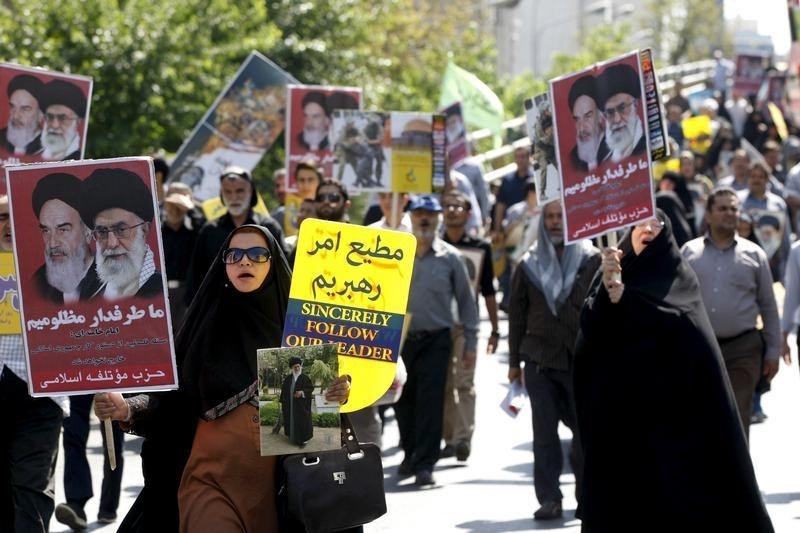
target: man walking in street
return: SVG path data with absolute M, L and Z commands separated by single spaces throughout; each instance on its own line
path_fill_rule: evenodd
M 535 494 L 541 506 L 534 514 L 536 520 L 556 519 L 562 516 L 562 495 L 559 484 L 563 461 L 558 425 L 561 420 L 573 431 L 571 461 L 576 480 L 576 498 L 580 498 L 582 467 L 582 453 L 576 431 L 575 405 L 572 381 L 574 346 L 579 327 L 581 308 L 592 279 L 600 264 L 600 252 L 587 240 L 568 245 L 564 244 L 561 204 L 552 201 L 544 206 L 539 223 L 538 240 L 523 257 L 512 278 L 509 320 L 509 383 L 522 378 L 521 362 L 524 362 L 524 381 L 530 399 L 532 411 Z
M 455 456 L 460 461 L 466 461 L 471 452 L 471 441 L 474 430 L 476 393 L 474 384 L 475 366 L 466 366 L 461 363 L 465 340 L 463 326 L 459 321 L 451 330 L 453 347 L 446 384 L 443 428 L 445 447 L 440 454 L 442 458 Z M 456 247 L 483 252 L 480 263 L 471 265 L 467 272 L 472 276 L 473 269 L 477 270 L 478 287 L 483 295 L 492 329 L 486 349 L 487 354 L 495 353 L 499 339 L 498 314 L 493 279 L 491 247 L 488 241 L 467 235 L 466 228 L 473 207 L 463 192 L 455 190 L 445 193 L 443 200 L 445 233 L 442 240 Z
M 412 317 L 403 351 L 403 357 L 408 375 L 401 398 L 395 405 L 402 445 L 405 456 L 398 470 L 400 476 L 416 475 L 415 483 L 419 486 L 434 485 L 433 468 L 439 457 L 442 428 L 444 396 L 448 362 L 451 354 L 451 329 L 453 325 L 451 303 L 455 297 L 460 319 L 464 327 L 465 344 L 461 362 L 466 366 L 474 366 L 478 326 L 477 306 L 469 284 L 466 268 L 458 251 L 438 238 L 439 218 L 442 208 L 437 198 L 432 195 L 420 195 L 410 206 L 413 233 L 417 239 L 417 249 L 407 308 Z
M 740 203 L 737 193 L 731 188 L 723 187 L 712 192 L 708 199 L 705 217 L 709 230 L 706 235 L 687 242 L 680 250 L 697 275 L 704 304 L 721 350 L 746 436 L 749 432 L 753 395 L 761 373 L 770 381 L 778 371 L 778 360 L 781 348 L 780 327 L 769 264 L 765 253 L 758 245 L 738 236 L 736 232 Z M 757 329 L 756 322 L 759 314 L 763 322 L 763 330 Z

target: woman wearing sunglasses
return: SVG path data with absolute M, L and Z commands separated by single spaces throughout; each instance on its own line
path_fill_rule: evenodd
M 632 227 L 622 240 L 618 249 L 604 249 L 602 266 L 595 276 L 583 308 L 576 347 L 574 383 L 579 434 L 584 450 L 584 475 L 577 515 L 582 519 L 582 532 L 635 531 L 660 532 L 691 531 L 725 531 L 770 532 L 774 531 L 761 499 L 749 453 L 721 355 L 700 295 L 697 277 L 675 244 L 669 219 L 658 209 L 657 216 Z
M 245 225 L 231 233 L 202 283 L 175 341 L 180 382 L 179 391 L 149 394 L 127 399 L 118 394 L 100 394 L 95 397 L 97 417 L 127 421 L 131 431 L 145 435 L 142 453 L 145 487 L 119 531 L 176 531 L 180 513 L 180 532 L 279 531 L 275 497 L 276 457 L 261 457 L 257 392 L 256 349 L 280 346 L 289 293 L 291 273 L 284 255 L 271 233 L 261 226 Z M 340 376 L 328 390 L 327 400 L 345 402 L 349 392 L 349 382 Z

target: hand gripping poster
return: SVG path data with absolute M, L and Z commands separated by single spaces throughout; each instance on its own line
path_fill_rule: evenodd
M 654 216 L 655 210 L 650 165 L 649 133 L 639 52 L 633 52 L 610 61 L 596 64 L 584 70 L 551 81 L 551 96 L 555 118 L 556 151 L 562 178 L 562 203 L 564 210 L 565 242 L 569 243 L 597 236 L 612 230 L 625 227 Z
M 92 78 L 5 63 L 0 63 L 0 166 L 23 163 L 82 159 L 84 155 L 92 91 Z
M 326 343 L 336 343 L 340 375 L 349 375 L 352 380 L 348 402 L 341 407 L 342 412 L 351 412 L 371 405 L 389 389 L 394 379 L 415 256 L 416 240 L 412 234 L 307 218 L 302 224 L 298 239 L 296 256 L 282 345 L 286 347 L 314 346 Z
M 23 336 L 28 362 L 28 384 L 32 395 L 78 394 L 102 391 L 133 391 L 177 388 L 177 382 L 161 240 L 151 158 L 138 157 L 6 167 L 15 261 L 17 268 Z

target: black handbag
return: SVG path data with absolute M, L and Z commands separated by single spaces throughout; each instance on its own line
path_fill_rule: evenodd
M 285 498 L 287 516 L 281 521 L 299 522 L 308 533 L 334 532 L 353 528 L 372 521 L 386 513 L 386 508 L 380 448 L 374 444 L 359 444 L 348 417 L 341 415 L 342 449 L 287 456 L 283 462 L 284 476 L 283 485 L 279 490 L 279 498 Z

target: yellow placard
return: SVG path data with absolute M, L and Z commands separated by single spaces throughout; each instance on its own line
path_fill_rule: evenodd
M 770 116 L 775 126 L 777 132 L 781 139 L 784 140 L 789 136 L 788 128 L 780 108 L 773 102 L 768 102 L 767 105 Z
M 711 142 L 711 135 L 712 131 L 710 118 L 704 114 L 683 119 L 681 123 L 684 136 L 689 142 L 690 149 L 696 153 L 704 154 L 710 146 Z
M 298 231 L 297 222 L 297 214 L 299 213 L 300 207 L 304 199 L 300 196 L 293 193 L 287 192 L 284 198 L 284 206 L 283 227 L 284 235 L 287 236 L 297 235 Z
M 0 335 L 18 334 L 22 334 L 21 321 L 19 310 L 19 301 L 18 286 L 13 253 L 0 253 Z
M 351 412 L 371 405 L 385 393 L 393 382 L 412 275 L 417 240 L 409 233 L 378 229 L 308 218 L 301 224 L 282 346 L 300 346 L 337 342 L 340 373 L 352 376 L 352 385 L 348 403 L 342 407 L 342 412 Z

